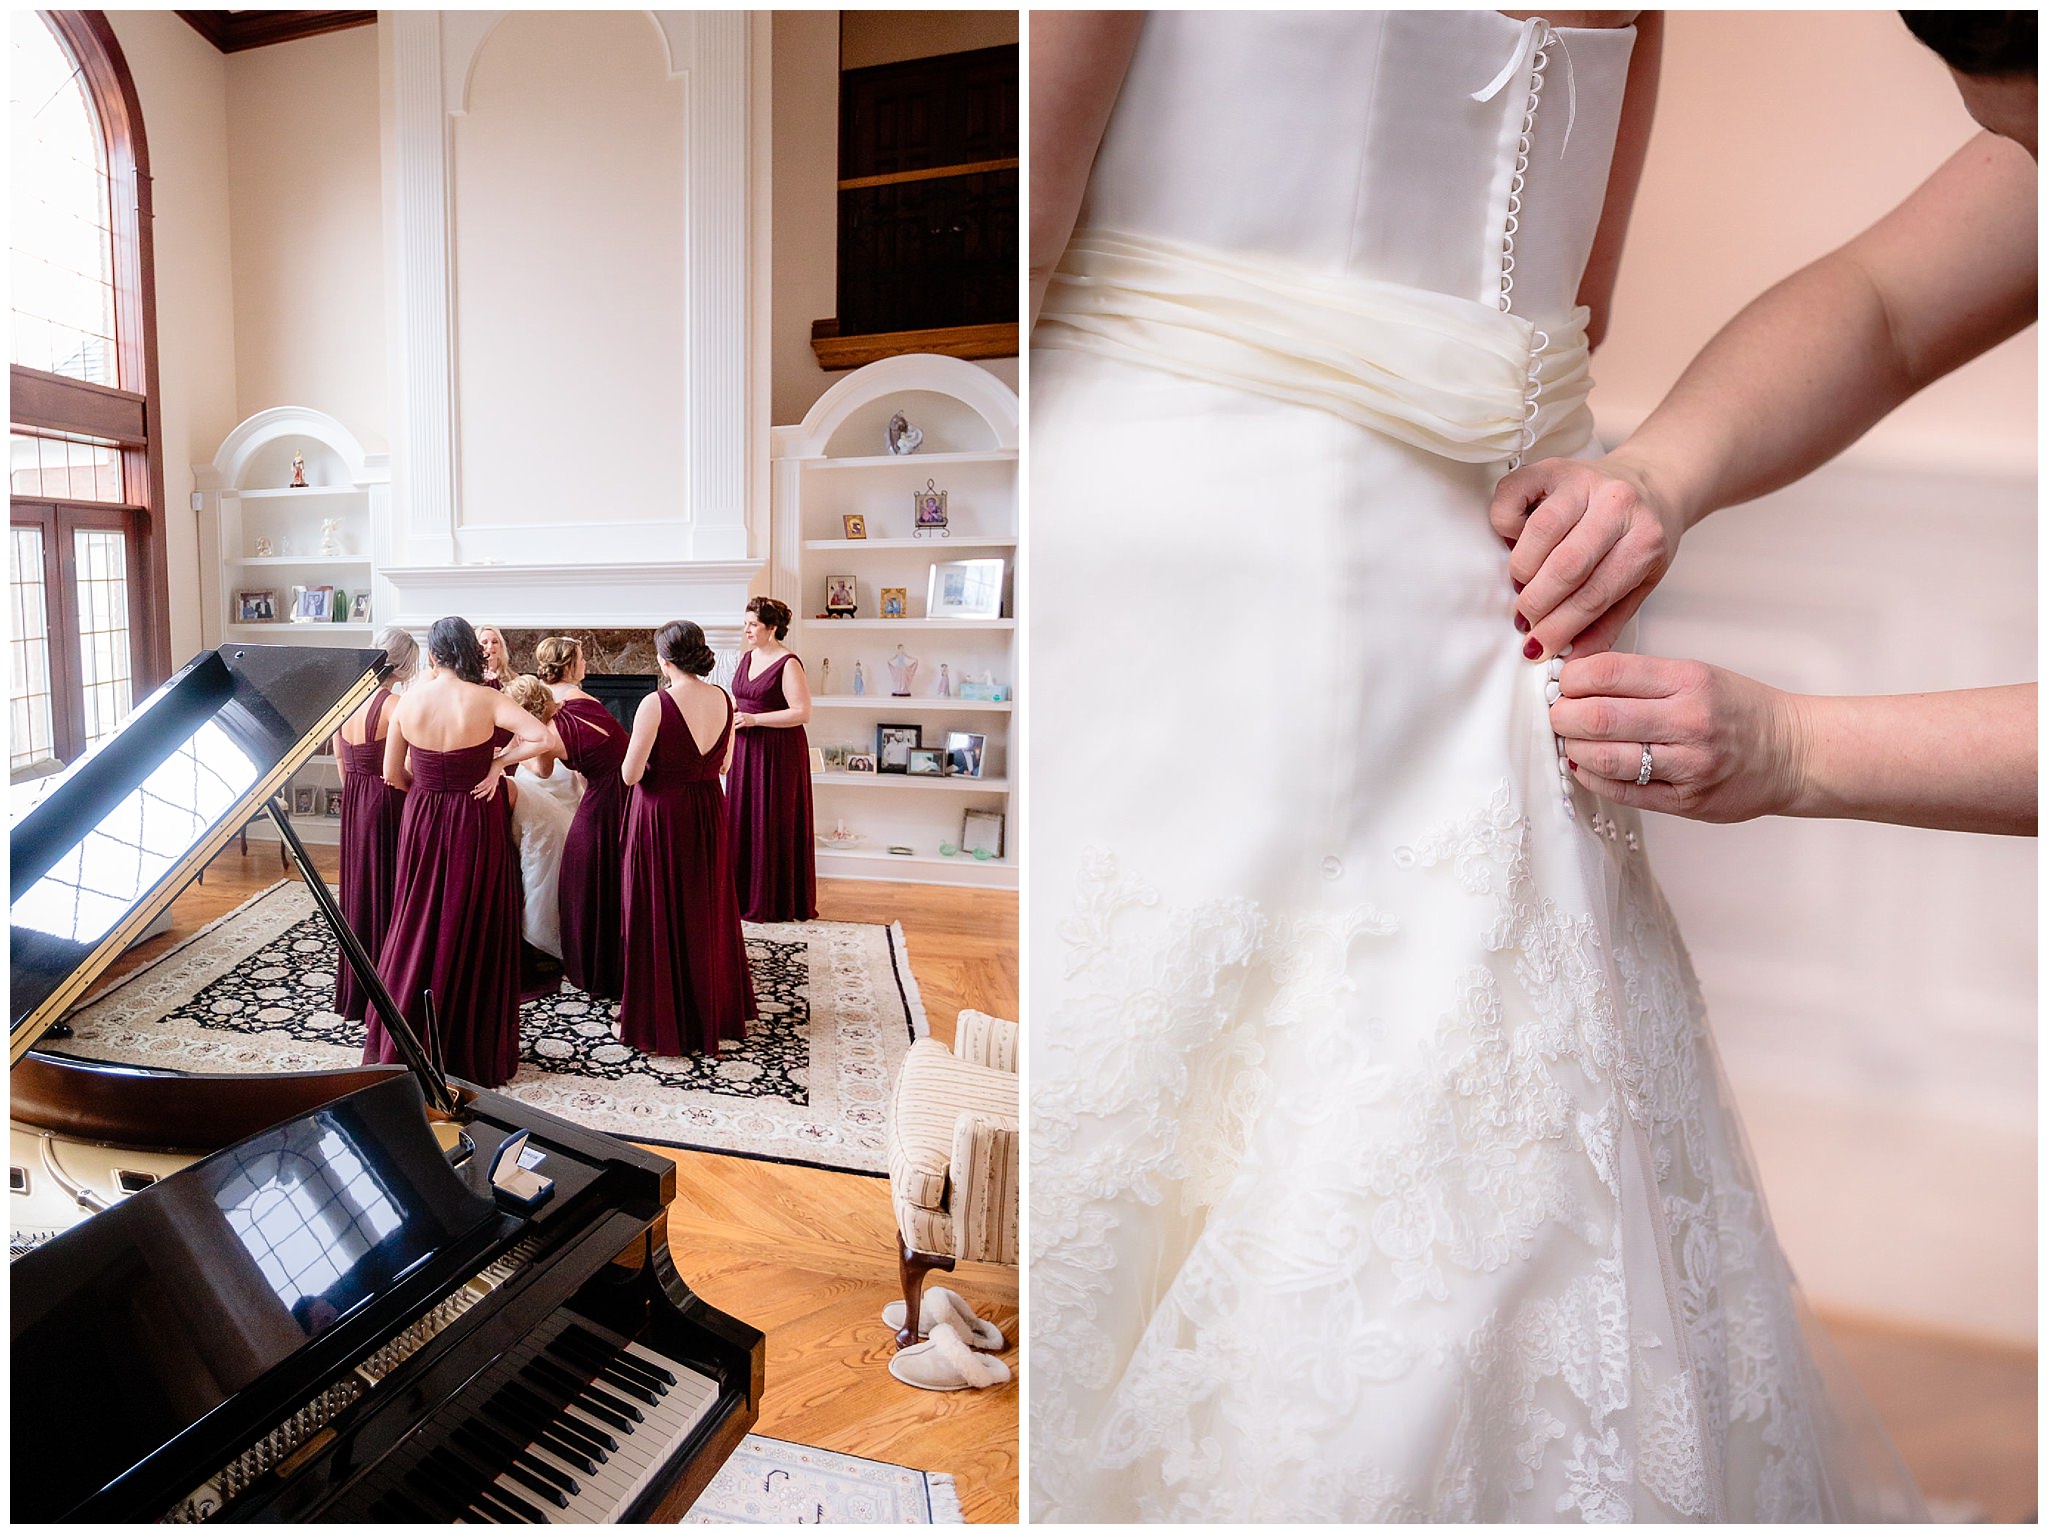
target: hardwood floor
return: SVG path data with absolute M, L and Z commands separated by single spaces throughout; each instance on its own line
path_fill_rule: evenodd
M 1015 1269 L 970 1264 L 927 1281 L 953 1289 L 1004 1332 L 1012 1382 L 989 1390 L 933 1393 L 906 1386 L 887 1373 L 894 1335 L 880 1322 L 881 1307 L 899 1296 L 893 1218 L 886 1179 L 650 1146 L 678 1161 L 680 1192 L 668 1215 L 669 1241 L 680 1271 L 704 1300 L 761 1328 L 767 1335 L 767 1379 L 757 1433 L 953 1475 L 969 1522 L 1017 1522 L 1019 1503 L 1018 1275 Z M 1006 892 L 831 880 L 820 882 L 821 918 L 865 922 L 899 922 L 933 1036 L 950 1043 L 956 1014 L 967 1006 L 1014 1019 L 1018 1012 L 1017 896 Z M 108 971 L 109 981 L 151 960 L 287 874 L 279 868 L 275 846 L 252 840 L 246 858 L 232 845 L 173 906 L 173 930 L 129 951 Z M 316 868 L 331 881 L 338 871 L 333 849 L 311 848 Z
M 682 1270 L 709 1302 L 760 1325 L 768 1336 L 768 1388 L 758 1432 L 955 1475 L 971 1522 L 1012 1522 L 1019 1515 L 1018 1381 L 986 1392 L 926 1393 L 901 1385 L 885 1372 L 892 1345 L 878 1313 L 897 1291 L 886 1181 L 700 1153 L 669 1152 L 679 1163 L 681 1191 L 671 1213 L 670 1238 Z M 2029 1347 L 2001 1347 L 1830 1314 L 1824 1324 L 1927 1495 L 1999 1522 L 2029 1519 L 2036 1510 L 2037 1354 Z M 838 920 L 900 921 L 934 1036 L 950 1040 L 954 1015 L 966 1005 L 1011 1017 L 1019 1015 L 1015 895 L 830 880 L 821 886 L 821 914 Z M 246 860 L 232 849 L 176 903 L 174 931 L 124 956 L 114 974 L 146 962 L 281 876 L 272 847 L 253 842 Z M 931 1279 L 961 1293 L 1012 1340 L 1003 1361 L 1019 1374 L 1017 1271 L 977 1266 Z M 332 877 L 332 852 L 316 848 L 316 864 Z

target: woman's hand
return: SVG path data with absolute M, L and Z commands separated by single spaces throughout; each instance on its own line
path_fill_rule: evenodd
M 743 713 L 736 713 L 733 722 L 735 731 L 751 728 L 754 726 L 754 716 Z
M 1561 697 L 1550 707 L 1550 721 L 1582 786 L 1601 797 L 1622 805 L 1719 823 L 1742 821 L 1766 814 L 1801 813 L 1811 743 L 1801 699 L 1736 674 L 1702 663 L 1611 652 L 1566 661 L 1560 676 Z M 1652 752 L 1652 781 L 1637 786 L 1643 745 Z
M 502 763 L 494 762 L 485 776 L 470 792 L 472 797 L 481 801 L 489 801 L 495 794 L 499 784 L 505 773 L 505 768 Z
M 1643 470 L 1615 454 L 1601 460 L 1547 459 L 1511 472 L 1497 485 L 1489 511 L 1491 525 L 1513 548 L 1509 569 L 1517 587 L 1516 628 L 1529 635 L 1523 652 L 1528 659 L 1549 659 L 1571 644 L 1577 656 L 1606 652 L 1671 564 L 1687 522 L 1679 509 L 1664 502 Z

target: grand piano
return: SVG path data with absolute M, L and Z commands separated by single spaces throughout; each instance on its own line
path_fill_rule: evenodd
M 606 1522 L 671 1520 L 689 1507 L 758 1416 L 763 1376 L 763 1335 L 698 1299 L 675 1270 L 661 1216 L 676 1192 L 673 1162 L 444 1075 L 429 1018 L 402 1019 L 307 858 L 276 795 L 375 685 L 381 651 L 231 645 L 199 657 L 138 708 L 121 731 L 63 774 L 15 789 L 11 811 L 11 1516 L 14 1521 Z M 249 818 L 268 811 L 398 1041 L 406 1064 L 288 1075 L 200 1076 L 70 1060 L 32 1047 Z

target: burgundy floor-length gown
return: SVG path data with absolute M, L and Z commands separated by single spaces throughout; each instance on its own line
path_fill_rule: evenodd
M 621 1041 L 645 1053 L 666 1055 L 715 1050 L 720 1039 L 740 1039 L 757 1012 L 730 866 L 725 811 L 718 770 L 732 726 L 730 703 L 726 725 L 709 751 L 700 752 L 674 700 L 664 689 L 660 694 L 660 724 L 645 773 L 629 799 L 624 866 L 625 973 L 619 1016 Z
M 509 800 L 503 790 L 480 802 L 469 794 L 492 766 L 492 745 L 484 742 L 445 753 L 410 747 L 411 779 L 400 827 L 392 911 L 378 970 L 393 999 L 419 1031 L 426 1029 L 422 992 L 433 991 L 447 1072 L 490 1088 L 506 1082 L 517 1071 L 521 904 L 520 868 L 509 828 Z M 364 1063 L 389 1063 L 400 1059 L 372 1006 L 369 1010 Z
M 339 902 L 342 914 L 374 963 L 379 957 L 391 914 L 400 824 L 407 797 L 382 779 L 386 743 L 376 737 L 379 720 L 392 695 L 381 689 L 371 698 L 365 724 L 365 740 L 360 746 L 343 740 L 338 745 L 345 768 L 340 826 Z M 345 1018 L 362 1020 L 369 998 L 344 955 L 337 966 L 334 1009 Z
M 622 994 L 624 951 L 621 922 L 623 858 L 627 797 L 619 769 L 631 739 L 628 731 L 596 699 L 580 698 L 565 702 L 553 721 L 568 754 L 564 763 L 584 778 L 586 787 L 564 844 L 559 879 L 559 911 L 564 973 L 571 983 L 596 998 L 617 999 Z
M 759 922 L 809 920 L 817 915 L 810 750 L 803 727 L 754 727 L 739 733 L 727 782 L 728 818 L 736 892 L 744 919 Z M 788 708 L 782 684 L 783 671 L 796 657 L 786 652 L 757 675 L 753 674 L 754 652 L 746 653 L 735 676 L 733 689 L 737 710 L 751 715 Z

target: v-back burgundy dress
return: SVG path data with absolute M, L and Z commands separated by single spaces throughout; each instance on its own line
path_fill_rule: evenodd
M 426 1027 L 422 993 L 432 990 L 447 1072 L 493 1088 L 510 1079 L 517 1069 L 521 901 L 520 869 L 509 825 L 509 801 L 502 789 L 484 802 L 469 794 L 493 765 L 489 741 L 445 753 L 410 747 L 411 780 L 399 831 L 391 918 L 378 966 L 383 982 L 416 1029 Z M 371 1005 L 364 1063 L 391 1063 L 401 1059 Z
M 736 892 L 744 919 L 759 922 L 810 920 L 817 915 L 810 752 L 805 729 L 796 726 L 751 728 L 739 733 L 727 782 L 728 816 Z M 797 658 L 786 652 L 756 675 L 752 669 L 756 653 L 748 650 L 735 674 L 733 690 L 737 710 L 750 715 L 784 710 L 788 705 L 782 684 L 784 669 Z
M 345 768 L 340 825 L 339 902 L 342 914 L 374 963 L 379 957 L 391 914 L 400 824 L 407 796 L 382 779 L 385 743 L 376 736 L 381 714 L 393 695 L 381 689 L 371 698 L 365 720 L 365 741 L 359 745 L 342 740 L 337 745 Z M 369 997 L 344 956 L 337 968 L 334 1008 L 342 1016 L 360 1021 L 364 1016 Z
M 629 798 L 624 865 L 625 968 L 623 996 L 619 1011 L 621 1041 L 645 1053 L 666 1055 L 715 1050 L 720 1039 L 740 1039 L 757 1012 L 730 866 L 725 811 L 718 770 L 732 726 L 730 701 L 726 725 L 709 751 L 700 752 L 672 696 L 662 689 L 658 731 L 644 775 Z
M 621 922 L 623 842 L 628 798 L 619 772 L 631 734 L 596 699 L 580 698 L 565 702 L 552 721 L 569 755 L 564 763 L 583 777 L 587 787 L 576 811 L 563 848 L 559 879 L 559 913 L 564 973 L 572 984 L 595 997 L 616 1000 L 622 993 L 624 956 Z

